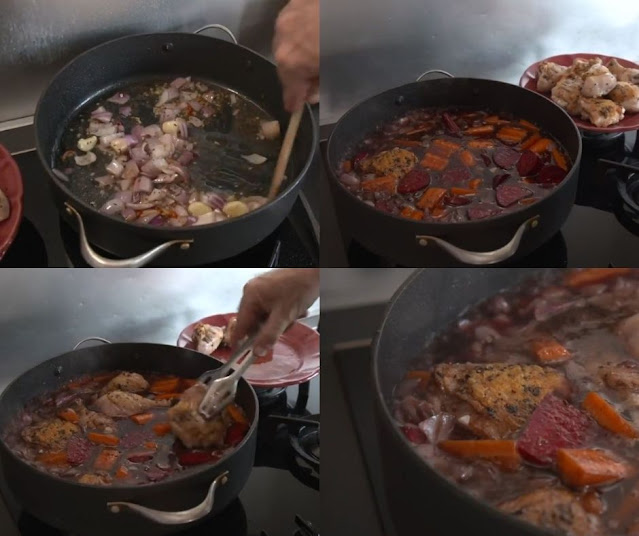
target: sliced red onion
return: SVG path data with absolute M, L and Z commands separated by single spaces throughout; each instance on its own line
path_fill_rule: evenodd
M 443 413 L 431 417 L 419 423 L 419 427 L 424 433 L 431 444 L 437 444 L 441 441 L 446 440 L 449 436 L 453 429 L 455 424 L 455 417 L 450 414 Z
M 163 124 L 164 122 L 174 120 L 179 114 L 179 110 L 176 108 L 172 108 L 166 107 L 166 109 L 165 107 L 160 115 L 160 120 Z
M 121 176 L 124 170 L 124 165 L 119 160 L 115 159 L 109 163 L 106 167 L 107 172 L 117 177 Z
M 143 173 L 149 177 L 153 178 L 157 177 L 168 164 L 165 159 L 154 159 L 150 160 L 143 165 L 141 169 L 142 173 Z
M 150 193 L 153 189 L 153 184 L 150 178 L 142 175 L 136 178 L 133 187 L 133 192 L 143 192 Z
M 184 91 L 184 89 L 181 93 L 181 100 L 188 103 L 189 102 L 198 98 L 198 94 L 197 92 L 189 91 Z
M 140 141 L 136 136 L 130 135 L 125 135 L 124 138 L 129 146 L 133 146 L 138 144 Z
M 104 112 L 96 113 L 94 112 L 91 117 L 94 120 L 98 121 L 102 123 L 108 123 L 111 121 L 113 114 L 110 112 L 106 111 Z
M 137 217 L 136 211 L 133 209 L 128 207 L 123 210 L 122 210 L 121 214 L 122 218 L 126 221 L 132 221 L 136 219 Z
M 120 212 L 125 209 L 125 202 L 120 199 L 113 198 L 110 199 L 102 206 L 101 211 L 106 214 L 112 215 Z
M 140 216 L 138 220 L 141 223 L 149 224 L 154 218 L 160 214 L 158 210 L 145 210 Z
M 218 194 L 214 192 L 206 192 L 201 195 L 201 202 L 202 202 L 214 209 L 220 209 L 220 210 L 224 207 L 226 203 L 225 199 Z
M 192 162 L 194 158 L 194 154 L 190 151 L 185 151 L 177 158 L 177 163 L 181 165 L 182 166 L 187 166 Z
M 100 137 L 99 142 L 101 147 L 105 149 L 108 149 L 111 145 L 112 142 L 117 139 L 123 137 L 122 134 L 116 133 Z
M 137 211 L 142 210 L 146 210 L 151 209 L 155 207 L 155 203 L 148 203 L 145 202 L 141 203 L 127 203 L 126 206 Z
M 156 203 L 161 200 L 166 196 L 166 192 L 164 190 L 160 189 L 153 189 L 151 193 L 146 198 L 145 202 L 150 203 Z
M 187 225 L 188 221 L 188 217 L 182 216 L 183 217 L 171 218 L 167 220 L 169 225 L 175 227 L 181 227 Z
M 205 105 L 202 109 L 201 113 L 202 117 L 207 118 L 211 118 L 214 114 L 214 110 L 211 106 Z
M 149 156 L 146 152 L 144 146 L 134 147 L 130 149 L 130 154 L 132 159 L 139 165 L 144 164 L 148 159 L 149 161 Z
M 214 102 L 216 98 L 216 94 L 215 91 L 210 91 L 202 95 L 202 98 L 209 103 L 213 103 Z
M 151 157 L 154 159 L 163 159 L 170 156 L 172 153 L 172 147 L 167 145 L 163 143 L 158 140 L 158 143 L 149 144 L 149 148 L 151 149 Z
M 130 160 L 125 164 L 124 170 L 122 174 L 122 178 L 131 180 L 136 178 L 140 174 L 140 170 L 135 160 Z
M 279 121 L 275 120 L 271 121 L 261 121 L 260 126 L 261 132 L 265 139 L 272 140 L 276 139 L 280 137 L 280 126 Z
M 177 89 L 173 87 L 169 87 L 163 91 L 157 104 L 157 106 L 161 106 L 166 103 L 178 97 L 180 93 Z
M 75 163 L 79 166 L 85 166 L 89 165 L 93 163 L 97 160 L 97 156 L 92 152 L 88 152 L 82 155 L 74 157 Z
M 154 124 L 154 125 L 147 126 L 144 130 L 144 136 L 149 137 L 159 137 L 164 133 L 159 125 Z
M 160 226 L 158 225 L 162 225 L 166 222 L 165 218 L 160 215 L 157 215 L 148 222 L 151 225 Z
M 189 204 L 189 197 L 190 195 L 188 191 L 186 191 L 182 190 L 181 192 L 176 195 L 173 196 L 176 202 L 180 204 L 181 205 L 185 205 Z
M 110 98 L 106 101 L 111 102 L 116 104 L 123 105 L 127 103 L 130 99 L 130 95 L 127 94 L 122 92 L 119 92 L 115 94 Z
M 152 181 L 156 184 L 169 184 L 174 182 L 177 177 L 177 174 L 170 174 L 162 173 Z
M 98 184 L 100 187 L 104 187 L 113 185 L 115 182 L 115 177 L 111 175 L 108 175 L 104 176 L 98 177 L 94 179 Z
M 187 225 L 192 225 L 196 223 L 198 219 L 197 217 L 193 216 L 189 216 L 187 219 Z
M 131 106 L 121 106 L 119 110 L 119 114 L 123 117 L 128 117 L 131 115 L 132 111 L 132 110 Z
M 178 125 L 179 130 L 179 134 L 181 138 L 186 139 L 188 136 L 188 127 L 186 121 L 183 120 L 185 119 L 179 118 L 179 117 L 175 120 Z
M 185 78 L 180 77 L 178 78 L 177 78 L 171 82 L 170 87 L 174 88 L 178 90 L 183 86 L 189 81 Z
M 140 142 L 143 140 L 144 136 L 144 130 L 145 130 L 143 126 L 138 124 L 133 127 L 130 134 Z
M 201 82 L 196 82 L 195 87 L 201 92 L 205 92 L 209 90 L 208 86 Z
M 199 102 L 195 100 L 191 100 L 188 104 L 195 112 L 199 112 L 202 109 L 203 105 L 199 103 Z
M 343 173 L 339 178 L 340 182 L 346 186 L 355 188 L 359 187 L 360 181 L 359 177 L 353 174 L 349 173 Z
M 115 152 L 119 154 L 127 152 L 129 148 L 129 144 L 126 137 L 122 136 L 118 136 L 118 137 L 110 142 L 110 146 Z
M 95 121 L 91 121 L 89 125 L 89 132 L 91 135 L 95 135 L 99 137 L 102 137 L 111 135 L 116 134 L 117 130 L 116 126 L 111 124 L 103 124 L 99 122 Z
M 254 165 L 260 165 L 266 162 L 267 158 L 261 155 L 253 153 L 254 154 L 246 155 L 242 155 L 240 156 L 248 162 Z
M 133 198 L 133 192 L 129 189 L 127 189 L 122 191 L 118 192 L 114 195 L 114 198 L 119 199 L 125 202 L 126 203 L 131 203 Z
M 200 128 L 198 127 L 202 127 L 204 125 L 203 121 L 198 118 L 199 117 L 191 116 L 188 121 L 194 126 Z
M 190 177 L 188 170 L 184 167 L 174 162 L 168 165 L 163 168 L 161 168 L 163 172 L 169 174 L 176 173 L 186 181 L 188 181 Z

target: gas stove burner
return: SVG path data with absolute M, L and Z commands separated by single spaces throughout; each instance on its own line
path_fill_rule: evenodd
M 591 145 L 597 144 L 602 145 L 606 145 L 612 143 L 620 138 L 624 138 L 624 132 L 610 133 L 594 133 L 582 130 L 581 132 L 584 143 Z
M 314 415 L 306 418 L 305 421 L 317 421 L 317 425 L 313 425 L 308 422 L 301 424 L 296 431 L 292 431 L 290 435 L 290 441 L 294 451 L 304 460 L 311 465 L 315 466 L 319 471 L 320 461 L 320 434 L 319 415 Z
M 627 209 L 630 214 L 634 214 L 634 218 L 639 224 L 639 168 L 637 173 L 630 174 L 626 181 L 618 180 L 618 189 L 621 196 Z
M 273 388 L 259 388 L 255 388 L 255 390 L 260 404 L 264 403 L 266 404 L 274 400 L 279 398 L 285 391 L 285 387 Z

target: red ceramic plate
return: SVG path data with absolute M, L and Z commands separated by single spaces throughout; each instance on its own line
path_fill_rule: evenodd
M 7 150 L 0 145 L 0 187 L 9 201 L 11 210 L 9 218 L 0 223 L 0 260 L 1 260 L 16 236 L 22 217 L 23 208 L 22 204 L 23 196 L 23 187 L 21 175 L 17 165 Z
M 248 368 L 243 377 L 254 387 L 269 388 L 283 387 L 300 384 L 313 378 L 320 372 L 319 334 L 311 328 L 301 323 L 295 323 L 283 334 L 275 345 L 272 354 L 256 362 Z M 179 347 L 195 349 L 192 336 L 196 324 L 201 323 L 222 327 L 226 325 L 237 313 L 229 313 L 210 316 L 188 325 L 180 334 L 177 343 Z M 211 355 L 224 362 L 231 357 L 231 349 L 224 347 L 220 347 Z
M 589 59 L 597 57 L 601 58 L 605 65 L 611 59 L 616 59 L 622 66 L 632 68 L 639 68 L 639 64 L 620 58 L 598 54 L 586 53 L 577 53 L 575 54 L 565 54 L 550 57 L 533 64 L 525 71 L 521 78 L 519 83 L 521 87 L 532 90 L 550 98 L 550 94 L 538 92 L 536 79 L 539 65 L 544 61 L 550 61 L 564 66 L 568 66 L 572 65 L 574 59 L 578 58 Z M 583 130 L 595 133 L 616 133 L 628 131 L 639 130 L 639 113 L 626 114 L 625 118 L 620 122 L 609 127 L 597 127 L 592 124 L 577 117 L 571 116 L 577 126 Z

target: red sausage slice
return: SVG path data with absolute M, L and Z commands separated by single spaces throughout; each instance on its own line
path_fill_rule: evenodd
M 522 177 L 526 177 L 536 175 L 539 171 L 541 169 L 542 163 L 541 159 L 537 155 L 531 151 L 525 151 L 521 156 L 517 164 L 517 170 Z
M 85 437 L 72 437 L 67 444 L 67 460 L 72 465 L 79 465 L 85 462 L 89 457 L 93 446 Z
M 500 212 L 498 208 L 492 205 L 486 204 L 480 204 L 475 206 L 468 209 L 468 218 L 471 220 L 478 220 L 483 219 L 494 216 Z
M 413 169 L 406 174 L 399 182 L 397 188 L 397 192 L 401 194 L 407 194 L 416 192 L 425 188 L 430 184 L 430 177 L 427 171 Z
M 497 175 L 493 177 L 493 189 L 497 188 L 503 183 L 510 178 L 511 174 L 500 174 L 502 175 Z
M 447 195 L 444 200 L 445 204 L 453 206 L 462 206 L 470 204 L 473 200 L 465 196 L 453 195 Z
M 542 183 L 549 184 L 557 184 L 561 182 L 566 176 L 567 172 L 558 166 L 554 165 L 545 165 L 539 173 L 538 181 Z
M 520 157 L 520 153 L 513 149 L 505 147 L 499 147 L 495 152 L 493 156 L 493 160 L 496 165 L 503 169 L 510 169 L 516 164 Z
M 522 199 L 531 196 L 533 192 L 521 186 L 514 184 L 503 184 L 495 190 L 498 205 L 504 207 L 508 207 L 513 205 Z

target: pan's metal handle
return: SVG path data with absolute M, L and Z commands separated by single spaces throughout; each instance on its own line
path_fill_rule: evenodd
M 202 503 L 188 510 L 170 512 L 152 509 L 132 503 L 126 502 L 108 502 L 107 506 L 111 512 L 116 514 L 127 509 L 131 510 L 155 522 L 166 525 L 175 525 L 191 523 L 204 517 L 210 513 L 214 504 L 214 497 L 217 487 L 227 483 L 229 472 L 225 471 L 218 476 L 211 484 L 205 498 Z
M 520 225 L 513 237 L 507 244 L 497 250 L 486 252 L 473 252 L 459 248 L 440 238 L 432 236 L 420 235 L 416 236 L 417 241 L 420 246 L 427 246 L 430 241 L 434 242 L 449 253 L 456 259 L 464 263 L 472 265 L 490 265 L 502 262 L 513 256 L 516 252 L 520 244 L 522 237 L 528 228 L 532 229 L 538 226 L 539 222 L 539 216 L 534 216 Z
M 238 44 L 238 41 L 235 36 L 233 32 L 227 27 L 223 25 L 219 24 L 210 24 L 204 26 L 193 32 L 194 34 L 198 34 L 208 29 L 217 29 L 222 31 L 226 33 L 230 37 L 234 44 Z
M 100 255 L 94 251 L 87 239 L 84 224 L 80 213 L 72 206 L 68 203 L 65 203 L 67 213 L 76 217 L 78 224 L 80 239 L 80 246 L 83 257 L 88 264 L 95 268 L 135 268 L 144 266 L 159 256 L 166 250 L 175 245 L 180 245 L 180 249 L 187 250 L 193 242 L 193 239 L 178 240 L 174 240 L 166 242 L 138 256 L 121 260 L 109 259 Z
M 107 344 L 111 344 L 111 341 L 108 340 L 101 337 L 91 336 L 93 337 L 88 337 L 78 342 L 73 348 L 73 350 L 75 350 L 85 343 L 91 341 L 98 341 Z
M 419 82 L 427 75 L 435 73 L 442 74 L 450 78 L 454 78 L 454 75 L 453 75 L 446 71 L 437 69 L 432 69 L 434 70 L 429 70 L 423 73 L 419 76 L 417 77 L 416 81 Z

